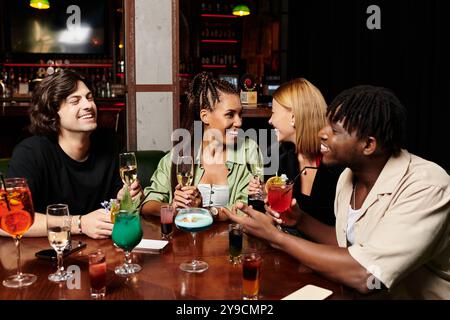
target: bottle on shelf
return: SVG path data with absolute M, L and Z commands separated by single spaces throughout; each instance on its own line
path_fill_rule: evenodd
M 0 64 L 0 79 L 4 85 L 8 87 L 8 91 L 10 96 L 24 97 L 29 96 L 40 81 L 47 76 L 63 69 L 71 69 L 76 71 L 82 75 L 91 82 L 93 92 L 96 97 L 108 98 L 113 97 L 117 91 L 115 84 L 125 85 L 124 66 L 124 60 L 118 61 L 117 75 L 113 73 L 113 68 L 111 65 L 111 60 L 106 57 L 90 56 L 86 56 L 81 59 L 68 56 L 58 56 L 54 57 L 49 55 L 32 64 L 33 61 L 6 61 L 2 67 Z M 4 90 L 0 90 L 0 95 L 3 95 Z M 71 58 L 72 61 L 67 60 Z
M 0 80 L 0 90 L 1 90 L 0 94 L 0 98 L 8 98 L 10 97 L 9 80 L 9 75 L 5 68 L 2 69 Z

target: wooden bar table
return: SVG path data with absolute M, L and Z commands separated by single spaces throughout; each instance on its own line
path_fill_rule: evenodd
M 73 240 L 87 242 L 86 248 L 64 259 L 64 267 L 77 266 L 81 269 L 79 287 L 69 289 L 67 283 L 57 284 L 50 282 L 47 277 L 56 270 L 56 264 L 46 260 L 35 258 L 35 252 L 50 247 L 47 238 L 25 238 L 21 239 L 22 267 L 23 272 L 35 274 L 38 278 L 34 285 L 21 289 L 10 289 L 0 285 L 0 300 L 85 300 L 90 299 L 90 291 L 87 255 L 96 249 L 105 250 L 107 258 L 107 290 L 105 299 L 122 300 L 241 300 L 242 266 L 229 264 L 228 255 L 228 222 L 215 222 L 209 230 L 197 234 L 198 253 L 201 260 L 206 261 L 210 268 L 202 274 L 192 274 L 181 271 L 179 267 L 181 262 L 191 260 L 193 256 L 191 234 L 174 228 L 173 238 L 162 253 L 133 253 L 133 261 L 142 266 L 142 271 L 133 276 L 126 278 L 115 275 L 114 268 L 124 262 L 124 252 L 115 247 L 111 239 L 101 240 L 94 240 L 84 236 L 73 236 Z M 348 299 L 352 296 L 349 290 L 320 276 L 307 270 L 294 259 L 283 252 L 272 248 L 264 241 L 244 235 L 244 251 L 257 250 L 263 259 L 260 282 L 260 300 L 278 300 L 306 285 L 311 284 L 332 290 L 333 294 L 329 299 Z M 16 252 L 12 238 L 0 237 L 0 282 L 8 276 L 16 272 Z M 159 217 L 142 219 L 144 239 L 160 239 Z M 77 284 L 73 281 L 72 286 Z

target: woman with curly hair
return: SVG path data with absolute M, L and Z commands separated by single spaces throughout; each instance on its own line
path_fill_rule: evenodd
M 191 137 L 182 143 L 190 143 L 191 147 L 183 148 L 179 151 L 174 149 L 161 160 L 151 180 L 151 186 L 146 188 L 145 193 L 150 193 L 147 203 L 143 206 L 142 214 L 159 214 L 161 204 L 170 203 L 177 208 L 200 207 L 209 208 L 216 219 L 226 219 L 225 215 L 219 216 L 217 208 L 229 206 L 237 201 L 247 202 L 247 187 L 251 174 L 248 168 L 248 164 L 261 165 L 261 158 L 257 144 L 253 140 L 238 138 L 238 132 L 242 124 L 242 107 L 239 94 L 236 88 L 226 81 L 215 79 L 205 71 L 195 76 L 190 86 L 188 109 L 186 115 L 189 119 L 185 125 L 190 129 Z M 183 187 L 177 182 L 175 169 L 177 158 L 182 155 L 192 156 L 195 161 L 192 185 Z M 195 120 L 199 120 L 203 132 L 201 144 L 197 147 L 192 143 Z

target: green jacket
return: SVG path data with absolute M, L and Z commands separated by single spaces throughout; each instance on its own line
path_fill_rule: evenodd
M 256 142 L 246 137 L 245 141 L 241 139 L 236 150 L 229 148 L 226 165 L 228 169 L 228 184 L 230 196 L 227 207 L 229 208 L 238 201 L 247 203 L 248 191 L 248 184 L 252 174 L 249 170 L 254 170 L 259 176 L 262 182 L 263 176 L 261 170 L 263 166 L 262 157 L 261 153 Z M 145 188 L 144 193 L 145 195 L 149 194 L 146 201 L 157 201 L 163 203 L 171 203 L 173 198 L 171 183 L 171 179 L 172 151 L 161 159 L 155 172 L 152 177 L 150 186 Z M 204 173 L 203 166 L 197 164 L 195 170 L 194 185 L 198 185 Z M 151 193 L 156 190 L 159 193 Z M 197 156 L 197 160 L 199 159 L 200 153 Z M 198 163 L 201 161 L 195 161 Z

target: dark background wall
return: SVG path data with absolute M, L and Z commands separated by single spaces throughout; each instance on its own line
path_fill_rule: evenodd
M 408 110 L 408 136 L 407 147 L 411 152 L 438 163 L 446 169 L 450 169 L 449 142 L 449 98 L 450 81 L 449 77 L 450 55 L 448 47 L 450 39 L 450 22 L 448 18 L 450 6 L 450 2 L 442 0 L 397 0 L 393 1 L 337 0 L 319 0 L 309 1 L 289 0 L 288 25 L 287 78 L 305 77 L 317 86 L 329 102 L 342 90 L 358 84 L 370 84 L 388 87 L 394 91 Z M 370 15 L 365 12 L 372 3 L 381 8 L 381 30 L 369 30 L 365 24 Z

